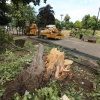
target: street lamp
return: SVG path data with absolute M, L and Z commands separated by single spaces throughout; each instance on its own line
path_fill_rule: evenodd
M 61 23 L 62 21 L 63 14 L 59 15 L 61 16 Z
M 59 15 L 61 16 L 61 29 L 62 27 L 62 20 L 63 14 Z

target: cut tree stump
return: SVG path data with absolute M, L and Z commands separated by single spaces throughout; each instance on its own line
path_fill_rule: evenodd
M 15 40 L 15 45 L 21 47 L 21 48 L 24 47 L 25 41 L 24 39 L 19 39 Z
M 2 98 L 2 100 L 9 100 L 9 98 L 13 98 L 13 97 L 15 93 L 19 93 L 21 96 L 24 95 L 26 90 L 31 93 L 32 93 L 36 90 L 34 89 L 39 89 L 43 87 L 47 86 L 51 79 L 52 80 L 59 80 L 59 81 L 63 80 L 67 77 L 71 78 L 72 76 L 71 67 L 71 63 L 72 65 L 73 61 L 66 59 L 64 59 L 64 52 L 60 52 L 60 51 L 56 49 L 58 48 L 53 48 L 50 53 L 51 54 L 44 54 L 44 48 L 42 44 L 40 44 L 37 46 L 37 50 L 35 54 L 34 52 L 34 55 L 31 61 L 31 64 L 29 65 L 25 65 L 27 66 L 23 68 L 20 74 L 16 79 L 9 82 L 6 82 L 6 86 L 5 84 L 6 89 Z

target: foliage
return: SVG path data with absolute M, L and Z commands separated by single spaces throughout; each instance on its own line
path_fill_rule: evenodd
M 80 29 L 74 30 L 76 29 L 72 29 L 70 34 L 72 35 L 70 36 L 74 36 L 78 38 L 80 37 L 80 33 L 81 34 L 84 36 L 91 36 L 93 32 L 92 30 Z M 98 32 L 95 32 L 95 36 L 97 33 Z
M 4 90 L 3 85 L 6 81 L 9 81 L 15 78 L 16 76 L 17 75 L 18 75 L 19 70 L 22 65 L 21 64 L 19 58 L 18 60 L 16 56 L 13 55 L 15 54 L 11 53 L 13 52 L 7 51 L 3 54 L 2 53 L 2 57 L 0 57 L 1 60 L 2 58 L 3 62 L 3 64 L 1 61 L 0 66 L 0 88 L 1 92 L 0 90 L 0 96 L 1 96 Z
M 16 0 L 18 1 L 14 0 L 11 0 L 13 3 L 14 4 L 18 7 L 19 2 L 20 3 L 23 3 L 23 5 L 26 5 L 30 3 L 31 2 L 35 3 L 33 4 L 35 5 L 39 5 L 40 4 L 40 0 Z M 45 4 L 47 0 L 43 0 L 44 2 Z M 6 0 L 6 1 L 7 1 L 8 0 Z
M 71 100 L 82 100 L 83 96 L 82 91 L 77 91 L 73 88 L 71 88 L 71 90 L 65 92 L 66 94 L 70 99 Z
M 81 22 L 77 20 L 74 24 L 74 27 L 77 28 L 81 29 L 82 27 L 82 23 Z
M 6 1 L 9 1 L 7 0 L 1 0 L 0 3 L 0 25 L 7 25 L 7 23 L 9 23 L 11 21 L 7 15 L 6 15 L 8 12 L 8 8 L 10 7 L 7 7 L 7 5 Z M 12 3 L 16 6 L 16 10 L 19 10 L 19 5 L 20 3 L 24 5 L 26 5 L 30 3 L 31 2 L 35 3 L 33 4 L 35 5 L 39 5 L 40 4 L 40 0 L 11 0 Z M 44 0 L 44 2 L 45 4 L 47 0 Z
M 12 41 L 13 43 L 13 36 L 4 32 L 0 29 L 0 51 L 1 53 L 7 49 L 7 47 L 8 49 L 11 43 Z
M 9 50 L 4 53 L 0 55 L 0 96 L 2 96 L 4 89 L 4 88 L 3 84 L 8 81 L 13 80 L 14 80 L 17 75 L 18 77 L 18 73 L 19 74 L 21 70 L 24 65 L 29 63 L 31 58 L 32 58 L 32 54 L 31 53 L 35 52 L 34 51 L 34 49 L 33 47 L 32 49 L 33 45 L 29 45 L 24 48 L 31 49 L 31 52 L 30 52 L 26 54 L 27 53 L 23 52 L 24 53 L 23 57 L 20 53 L 16 54 L 18 53 L 14 54 L 13 52 L 9 51 Z M 28 54 L 30 53 L 30 55 Z
M 90 14 L 86 15 L 85 15 L 82 20 L 82 24 L 83 28 L 87 29 L 91 28 L 89 29 L 94 29 L 96 24 L 96 16 L 90 16 Z
M 67 14 L 66 14 L 63 21 L 61 22 L 62 26 L 62 28 L 65 27 L 67 29 L 71 28 L 70 27 L 70 16 Z
M 96 89 L 94 89 L 91 93 L 87 93 L 87 96 L 89 100 L 100 100 L 100 78 L 97 77 L 100 77 L 100 75 L 99 75 L 97 76 L 96 77 L 94 81 L 93 81 L 96 85 Z
M 70 19 L 70 16 L 67 14 L 66 14 L 64 19 L 65 23 L 68 23 Z
M 69 21 L 70 23 L 69 19 L 70 21 L 70 16 L 67 14 L 66 13 L 64 20 L 64 22 L 66 29 L 69 29 Z
M 9 9 L 7 5 L 6 4 L 6 0 L 0 0 L 0 25 L 7 25 L 5 24 L 9 23 L 10 19 L 9 18 L 6 14 L 8 13 L 8 9 Z
M 73 66 L 74 77 L 76 76 L 76 72 L 77 74 L 76 80 L 72 78 L 71 80 L 67 80 L 67 77 L 65 81 L 64 79 L 63 82 L 51 81 L 49 85 L 45 87 L 40 89 L 35 89 L 37 90 L 33 93 L 28 93 L 28 91 L 26 91 L 25 95 L 22 97 L 18 96 L 20 95 L 16 93 L 15 96 L 14 100 L 59 100 L 62 95 L 65 94 L 71 99 L 69 100 L 99 100 L 100 94 L 100 82 L 99 75 L 95 77 L 94 78 L 94 74 L 92 72 L 91 74 L 87 72 L 82 70 L 82 68 L 77 66 Z M 25 63 L 29 63 L 35 49 L 35 46 L 31 43 L 27 43 L 24 48 L 30 51 L 26 52 L 20 51 L 12 52 L 9 50 L 5 52 L 6 53 L 0 55 L 0 95 L 1 97 L 5 88 L 3 87 L 3 83 L 5 83 L 7 81 L 13 80 L 17 76 L 24 65 Z M 97 88 L 92 91 L 90 92 L 92 93 L 87 93 L 83 91 L 83 88 L 80 88 L 80 87 L 79 83 L 83 81 L 77 80 L 79 76 L 80 80 L 82 78 L 89 80 L 87 81 L 91 81 L 95 83 L 96 83 Z M 50 48 L 47 44 L 44 49 L 45 49 L 45 53 L 48 53 L 50 51 L 51 47 Z M 63 49 L 64 48 L 56 47 L 59 49 Z M 87 84 L 83 85 L 86 86 L 86 85 Z M 87 97 L 86 98 L 86 99 L 83 98 Z M 52 47 L 54 47 L 53 45 Z
M 46 6 L 39 9 L 39 14 L 37 16 L 37 21 L 38 27 L 47 27 L 45 26 L 51 24 L 55 24 L 55 22 L 54 11 L 53 11 L 51 6 L 50 5 L 46 5 Z
M 69 29 L 75 28 L 74 27 L 74 23 L 69 20 L 71 19 L 70 16 L 67 14 L 66 14 L 63 21 L 61 22 L 62 26 L 62 28 Z
M 90 14 L 86 15 L 85 15 L 82 20 L 82 22 L 83 28 L 88 29 L 88 27 L 89 29 L 88 22 L 90 18 Z
M 19 3 L 19 9 L 15 8 L 17 7 L 13 5 L 15 4 L 10 3 L 12 4 L 9 4 L 10 11 L 9 11 L 8 15 L 12 20 L 12 24 L 13 26 L 17 26 L 21 27 L 25 26 L 25 21 L 30 21 L 28 22 L 33 23 L 34 20 L 35 22 L 35 12 L 34 8 L 29 5 L 22 6 L 24 5 L 21 3 Z
M 36 89 L 35 92 L 30 94 L 30 92 L 29 94 L 27 90 L 26 93 L 23 97 L 22 100 L 58 100 L 61 98 L 58 96 L 60 89 L 56 81 L 51 81 L 49 85 L 47 86 L 49 87 L 45 87 L 41 89 L 36 90 L 38 89 Z M 19 100 L 22 98 L 17 94 L 15 94 L 15 99 L 13 100 Z
M 24 49 L 23 47 L 23 50 L 20 51 L 19 48 L 15 48 L 15 47 L 10 48 L 10 50 L 5 50 L 7 51 L 1 54 L 0 55 L 0 97 L 1 97 L 5 89 L 3 85 L 5 82 L 12 80 L 14 80 L 16 76 L 18 76 L 21 70 L 24 65 L 29 64 L 30 61 L 32 57 L 35 50 L 35 48 L 32 43 L 26 43 Z M 29 50 L 28 51 L 24 51 L 25 48 L 25 50 Z
M 37 90 L 36 91 L 34 98 L 34 100 L 45 100 L 43 99 L 48 100 L 59 100 L 59 95 L 58 97 L 59 89 L 57 86 L 57 83 L 54 81 L 52 81 L 49 85 L 48 87 L 45 87 L 41 89 Z
M 74 27 L 74 23 L 73 22 L 69 22 L 69 27 L 68 25 L 69 29 L 75 28 Z
M 100 18 L 97 23 L 97 29 L 100 30 Z
M 97 27 L 96 22 L 96 16 L 92 16 L 89 20 L 88 22 L 89 24 L 89 28 L 93 29 L 94 31 L 95 27 L 96 25 Z
M 49 53 L 51 49 L 51 47 L 44 46 L 44 51 L 45 53 Z
M 59 20 L 57 19 L 55 19 L 55 24 L 58 29 L 61 29 L 61 24 Z

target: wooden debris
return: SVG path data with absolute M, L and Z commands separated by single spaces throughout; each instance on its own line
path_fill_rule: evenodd
M 96 89 L 97 88 L 97 84 L 95 83 L 93 83 L 93 89 Z
M 65 95 L 63 95 L 61 100 L 71 100 Z
M 68 76 L 70 76 L 70 79 L 72 75 L 71 72 L 71 65 L 73 62 L 73 61 L 65 59 L 64 61 L 64 52 L 60 52 L 60 51 L 56 49 L 58 48 L 53 48 L 50 53 L 47 57 L 47 60 L 45 62 L 47 71 L 45 72 L 47 72 L 45 76 L 47 77 L 51 75 L 49 74 L 53 74 L 51 73 L 53 70 L 54 74 L 54 77 L 53 75 L 54 79 L 58 80 L 62 80 Z
M 84 41 L 92 42 L 96 43 L 97 39 L 97 37 L 93 36 L 85 36 L 81 39 Z

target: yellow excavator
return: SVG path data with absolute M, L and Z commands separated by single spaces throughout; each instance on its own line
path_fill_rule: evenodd
M 38 30 L 37 25 L 33 23 L 31 26 L 29 26 L 25 27 L 25 34 L 28 35 L 37 35 Z

